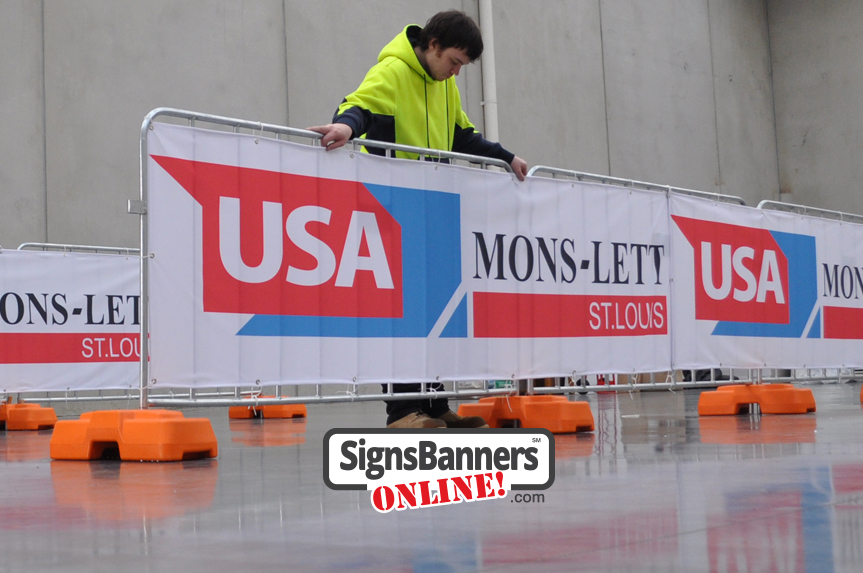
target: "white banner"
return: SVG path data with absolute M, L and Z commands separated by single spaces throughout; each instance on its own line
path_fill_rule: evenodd
M 139 258 L 116 255 L 20 251 L 2 250 L 0 254 L 0 392 L 8 392 L 138 388 L 139 383 Z
M 675 367 L 685 369 L 714 366 L 760 368 L 842 368 L 863 366 L 863 250 L 863 225 L 711 202 L 682 196 L 671 197 L 672 234 L 672 325 Z
M 392 382 L 540 377 L 603 372 L 639 372 L 667 370 L 672 358 L 669 328 L 669 217 L 666 197 L 659 193 L 541 178 L 519 183 L 507 174 L 429 162 L 390 160 L 342 149 L 335 151 L 269 139 L 155 123 L 148 139 L 150 270 L 151 378 L 159 385 L 196 387 L 277 382 Z

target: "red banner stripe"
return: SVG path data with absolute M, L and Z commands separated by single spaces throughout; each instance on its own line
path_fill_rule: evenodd
M 139 351 L 140 347 L 139 336 L 135 333 L 122 334 L 112 333 L 0 333 L 0 364 L 84 363 L 127 362 L 135 362 L 139 360 Z
M 845 339 L 856 340 L 863 339 L 863 309 L 859 308 L 835 307 L 824 306 L 823 308 L 824 314 L 824 338 L 829 339 Z
M 523 294 L 479 292 L 473 294 L 474 336 L 478 338 L 544 338 L 664 335 L 668 332 L 667 300 L 665 296 L 611 296 Z

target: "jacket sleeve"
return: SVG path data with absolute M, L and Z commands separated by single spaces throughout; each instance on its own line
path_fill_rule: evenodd
M 513 161 L 515 155 L 502 147 L 499 143 L 490 141 L 484 138 L 474 127 L 461 107 L 459 97 L 453 140 L 452 150 L 456 152 L 498 159 L 502 160 L 509 164 Z
M 397 92 L 395 76 L 386 63 L 379 63 L 371 68 L 358 88 L 346 97 L 338 108 L 333 118 L 333 123 L 343 123 L 351 127 L 353 131 L 353 137 L 357 137 L 366 133 L 371 126 L 374 115 L 394 116 L 395 112 Z
M 478 132 L 477 133 L 473 127 L 463 128 L 456 123 L 455 129 L 453 147 L 453 151 L 485 157 L 500 159 L 510 164 L 514 159 L 515 155 L 504 148 L 498 143 L 487 140 Z

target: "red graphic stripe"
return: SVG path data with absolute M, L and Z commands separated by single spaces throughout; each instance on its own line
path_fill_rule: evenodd
M 611 296 L 522 294 L 478 292 L 473 294 L 474 316 L 474 337 L 479 338 L 547 338 L 667 335 L 667 300 L 665 296 Z
M 123 334 L 111 333 L 0 333 L 0 364 L 84 363 L 125 362 L 134 362 L 139 360 L 140 343 L 138 335 L 134 333 Z
M 823 308 L 824 316 L 824 338 L 829 339 L 845 339 L 856 340 L 863 339 L 863 309 L 859 308 L 835 307 L 824 306 Z

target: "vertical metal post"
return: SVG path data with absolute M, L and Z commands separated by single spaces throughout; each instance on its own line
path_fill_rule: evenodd
M 151 115 L 147 115 L 143 123 L 141 132 L 140 149 L 140 200 L 143 208 L 140 214 L 140 254 L 140 326 L 139 403 L 140 409 L 146 409 L 148 405 L 149 359 L 149 293 L 148 288 L 149 264 L 149 246 L 147 222 L 148 180 L 148 134 L 152 127 Z

